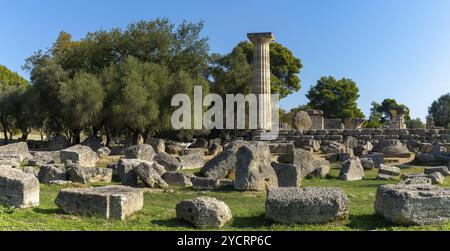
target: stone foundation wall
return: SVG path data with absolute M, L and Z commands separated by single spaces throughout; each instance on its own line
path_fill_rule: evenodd
M 322 144 L 326 144 L 333 141 L 343 142 L 348 136 L 351 136 L 362 142 L 366 142 L 369 141 L 373 143 L 377 143 L 381 140 L 398 139 L 406 143 L 411 140 L 415 140 L 421 142 L 427 142 L 431 143 L 435 141 L 444 142 L 442 143 L 450 142 L 450 130 L 446 129 L 405 129 L 401 130 L 391 129 L 327 129 L 323 130 L 313 130 L 297 131 L 293 130 L 289 131 L 281 131 L 277 141 L 292 141 L 313 139 L 318 141 Z

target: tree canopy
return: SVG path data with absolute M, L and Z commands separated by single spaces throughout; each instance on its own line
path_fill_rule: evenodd
M 435 125 L 443 127 L 450 128 L 450 93 L 446 93 L 448 94 L 443 95 L 436 100 L 432 103 L 428 110 L 429 115 L 433 118 Z
M 246 94 L 251 91 L 252 79 L 252 68 L 254 45 L 249 42 L 241 42 L 234 47 L 231 53 L 222 56 L 214 53 L 211 58 L 211 62 L 210 73 L 213 80 L 213 90 L 217 90 L 220 94 L 224 91 L 230 91 L 227 93 L 239 93 Z M 271 80 L 272 93 L 276 93 L 280 94 L 280 98 L 283 98 L 294 92 L 299 91 L 301 87 L 299 74 L 302 67 L 303 67 L 299 58 L 295 57 L 289 49 L 278 43 L 274 43 L 270 45 L 271 71 L 272 75 Z
M 352 118 L 364 118 L 364 115 L 358 107 L 356 102 L 359 97 L 359 89 L 354 81 L 350 79 L 344 78 L 337 80 L 334 77 L 331 76 L 327 77 L 323 77 L 319 80 L 318 80 L 316 85 L 311 87 L 306 96 L 309 100 L 308 107 L 315 109 L 324 111 L 324 116 L 328 118 L 337 118 L 341 119 Z

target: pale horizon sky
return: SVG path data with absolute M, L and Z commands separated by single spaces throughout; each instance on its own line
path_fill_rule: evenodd
M 21 68 L 25 59 L 39 49 L 49 48 L 62 30 L 71 33 L 76 40 L 82 37 L 88 32 L 117 27 L 125 28 L 127 24 L 141 20 L 150 20 L 160 17 L 167 17 L 178 25 L 183 19 L 195 22 L 205 20 L 203 35 L 209 37 L 210 52 L 227 53 L 239 42 L 245 40 L 247 32 L 272 31 L 279 42 L 293 51 L 294 55 L 300 58 L 304 66 L 300 74 L 303 89 L 282 100 L 282 108 L 290 108 L 307 103 L 306 92 L 322 76 L 346 77 L 355 81 L 360 89 L 359 106 L 368 117 L 372 100 L 379 102 L 386 98 L 393 98 L 409 107 L 412 117 L 424 119 L 433 100 L 450 91 L 450 1 L 446 0 L 291 0 L 280 1 L 256 0 L 241 1 L 237 0 L 217 1 L 198 0 L 184 1 L 179 0 L 151 1 L 87 0 L 71 1 L 43 0 L 39 1 L 27 0 L 6 1 L 0 0 L 0 24 L 2 28 L 0 35 L 0 63 L 24 76 L 29 77 Z

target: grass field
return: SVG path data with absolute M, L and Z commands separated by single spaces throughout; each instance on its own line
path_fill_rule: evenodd
M 323 225 L 300 225 L 288 226 L 273 224 L 264 220 L 265 193 L 226 191 L 200 191 L 184 188 L 170 188 L 173 191 L 145 193 L 144 209 L 124 221 L 112 220 L 106 220 L 95 217 L 84 217 L 68 215 L 63 212 L 55 205 L 54 200 L 61 187 L 54 185 L 41 185 L 41 204 L 38 208 L 19 210 L 7 208 L 0 208 L 0 230 L 195 230 L 192 226 L 175 218 L 175 206 L 180 200 L 202 196 L 212 196 L 224 201 L 230 206 L 234 217 L 232 221 L 221 230 L 249 230 L 275 231 L 282 230 L 450 230 L 450 223 L 440 225 L 405 227 L 395 226 L 387 222 L 381 217 L 375 215 L 373 207 L 377 186 L 387 182 L 375 180 L 376 171 L 367 171 L 365 179 L 361 181 L 341 181 L 337 179 L 339 172 L 338 165 L 333 163 L 330 179 L 321 179 L 305 180 L 302 186 L 311 187 L 341 187 L 350 200 L 350 216 L 347 220 Z M 422 168 L 418 167 L 402 168 L 403 173 L 415 173 L 422 172 Z M 450 187 L 450 179 L 447 178 L 444 185 Z

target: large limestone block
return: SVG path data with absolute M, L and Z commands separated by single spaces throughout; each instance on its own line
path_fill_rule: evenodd
M 264 191 L 269 188 L 278 186 L 278 179 L 276 174 L 271 165 L 271 155 L 270 150 L 267 144 L 260 142 L 256 144 L 242 147 L 237 151 L 236 179 L 234 184 L 235 190 L 247 191 L 245 190 L 256 191 Z
M 141 145 L 137 145 L 133 146 L 126 150 L 125 155 L 126 159 L 139 159 L 147 161 L 153 161 L 154 158 L 156 154 L 152 146 L 147 144 L 139 144 Z
M 179 160 L 165 152 L 159 152 L 161 153 L 157 153 L 154 159 L 156 162 L 164 167 L 166 171 L 176 171 L 180 169 L 181 169 L 181 163 Z
M 293 117 L 292 124 L 295 129 L 300 130 L 308 130 L 310 129 L 312 125 L 312 121 L 310 117 L 307 112 L 303 111 L 300 111 Z
M 133 186 L 137 185 L 137 176 L 133 169 L 137 166 L 143 162 L 150 163 L 150 164 L 152 163 L 144 160 L 136 159 L 120 159 L 117 166 L 117 172 L 120 179 L 122 185 Z
M 394 157 L 405 158 L 409 158 L 411 154 L 408 149 L 406 145 L 404 144 L 399 140 L 384 140 L 382 141 L 381 141 L 373 147 L 372 151 L 376 152 L 383 153 L 385 157 Z
M 178 160 L 181 164 L 181 169 L 185 170 L 190 169 L 195 169 L 202 168 L 204 165 L 204 153 L 202 152 L 195 152 L 197 153 L 193 153 L 178 157 L 177 158 Z
M 192 187 L 193 185 L 191 181 L 191 179 L 192 175 L 182 173 L 174 172 L 167 172 L 162 175 L 162 179 L 168 184 L 171 186 L 173 185 L 177 186 L 188 187 Z
M 67 179 L 67 175 L 66 168 L 61 164 L 52 164 L 39 167 L 38 178 L 41 183 L 48 184 L 52 181 L 61 180 L 65 180 Z
M 344 162 L 342 165 L 340 172 L 339 179 L 350 181 L 362 180 L 364 176 L 364 169 L 359 158 L 355 157 Z
M 326 170 L 329 165 L 329 161 L 314 158 L 313 154 L 303 149 L 299 149 L 295 148 L 297 149 L 292 149 L 285 155 L 278 157 L 278 161 L 287 164 L 291 164 L 297 167 L 302 177 L 305 177 L 313 175 L 318 172 L 320 173 L 322 170 Z
M 104 186 L 106 187 L 84 188 L 76 188 L 62 189 L 57 196 L 55 203 L 67 213 L 78 215 L 99 216 L 108 219 L 113 218 L 123 220 L 128 216 L 132 215 L 133 213 L 142 209 L 144 200 L 143 196 L 143 192 L 137 189 L 125 186 Z
M 302 178 L 303 178 L 299 168 L 291 164 L 278 163 L 274 162 L 273 161 L 272 166 L 275 171 L 277 175 L 278 181 L 278 186 L 281 187 L 300 187 L 301 185 Z
M 295 187 L 283 188 L 271 188 L 268 192 L 266 202 L 266 218 L 273 221 L 284 224 L 318 224 L 345 219 L 349 214 L 349 204 L 348 199 L 344 194 L 342 190 L 338 188 L 293 188 Z
M 57 164 L 61 163 L 60 155 L 60 151 L 41 151 L 33 153 L 33 158 L 29 159 L 28 164 L 34 166 L 41 166 L 49 164 Z
M 232 219 L 232 214 L 230 208 L 225 203 L 214 198 L 208 197 L 201 197 L 194 199 L 181 201 L 176 207 L 176 214 L 178 219 L 182 219 L 187 221 L 191 223 L 198 228 L 219 228 L 223 227 L 226 223 Z
M 143 162 L 133 168 L 133 172 L 135 172 L 138 177 L 150 188 L 167 188 L 168 184 L 163 180 L 156 170 L 152 167 L 153 163 L 151 163 Z
M 22 156 L 17 152 L 0 152 L 0 165 L 3 165 L 16 167 L 20 166 L 20 165 L 23 160 Z
M 76 145 L 66 149 L 60 151 L 60 157 L 62 162 L 65 163 L 69 160 L 79 163 L 81 166 L 86 167 L 95 167 L 96 162 L 98 161 L 98 157 L 96 152 L 93 151 L 90 147 L 81 145 Z
M 24 142 L 18 142 L 20 143 L 16 143 L 0 146 L 0 153 L 7 152 L 13 152 L 18 153 L 21 157 L 23 159 L 31 158 L 32 156 L 29 152 L 28 145 Z
M 377 214 L 381 215 L 387 220 L 396 224 L 403 225 L 414 225 L 437 224 L 450 220 L 450 189 L 427 185 L 385 185 L 378 188 L 375 204 L 375 210 Z
M 39 198 L 40 188 L 38 179 L 34 175 L 22 172 L 22 170 L 5 167 L 0 167 L 0 202 L 3 204 L 20 208 L 24 208 L 35 207 L 39 205 Z
M 113 170 L 108 168 L 96 167 L 83 167 L 77 163 L 68 163 L 67 168 L 67 175 L 70 181 L 84 184 L 88 183 L 101 182 L 112 182 L 112 176 Z
M 207 162 L 203 167 L 201 171 L 205 177 L 214 178 L 218 179 L 221 178 L 226 178 L 231 176 L 235 171 L 237 162 L 236 151 L 229 149 L 231 150 L 226 150 L 222 152 L 218 155 Z

